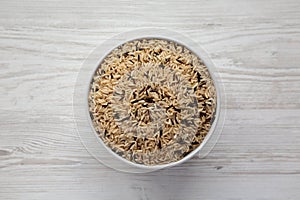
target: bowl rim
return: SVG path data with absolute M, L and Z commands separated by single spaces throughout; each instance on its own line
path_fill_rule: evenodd
M 165 29 L 157 28 L 140 28 L 137 29 L 121 33 L 105 41 L 96 48 L 101 48 L 102 55 L 100 55 L 96 65 L 93 66 L 93 70 L 89 79 L 88 83 L 83 83 L 86 84 L 85 93 L 85 102 L 86 114 L 87 114 L 89 123 L 98 142 L 111 154 L 116 158 L 130 166 L 153 171 L 178 165 L 185 162 L 190 159 L 196 154 L 200 152 L 207 143 L 211 137 L 220 121 L 220 114 L 221 104 L 223 100 L 221 93 L 221 84 L 217 81 L 216 77 L 218 73 L 215 67 L 215 65 L 209 57 L 207 52 L 195 42 L 183 35 L 173 31 Z M 105 57 L 111 53 L 111 51 L 123 44 L 136 40 L 140 40 L 141 39 L 160 39 L 168 41 L 172 41 L 187 48 L 203 61 L 208 70 L 215 87 L 216 91 L 217 103 L 214 120 L 211 126 L 209 131 L 199 146 L 181 159 L 177 161 L 159 165 L 147 165 L 135 163 L 124 158 L 120 156 L 107 146 L 103 141 L 98 135 L 93 124 L 92 120 L 90 116 L 89 106 L 89 102 L 88 98 L 90 90 L 90 86 L 93 80 L 95 74 L 102 62 Z M 88 147 L 85 148 L 89 151 Z

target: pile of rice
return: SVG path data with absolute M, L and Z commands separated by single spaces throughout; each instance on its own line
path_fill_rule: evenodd
M 198 147 L 208 133 L 213 122 L 216 109 L 216 89 L 207 68 L 200 58 L 184 46 L 168 40 L 153 38 L 148 38 L 128 42 L 112 50 L 103 60 L 96 71 L 92 80 L 88 98 L 90 115 L 95 129 L 101 140 L 114 152 L 131 162 L 146 165 L 160 165 L 178 161 Z

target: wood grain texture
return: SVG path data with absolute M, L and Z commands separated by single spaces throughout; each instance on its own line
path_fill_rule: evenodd
M 194 0 L 185 2 L 177 0 L 155 1 L 130 1 L 126 0 L 98 1 L 67 0 L 61 1 L 37 0 L 21 1 L 14 0 L 0 2 L 0 162 L 0 199 L 120 199 L 136 199 L 140 200 L 171 199 L 300 199 L 300 19 L 300 4 L 299 0 L 241 1 L 226 0 L 198 1 Z M 221 75 L 227 98 L 227 114 L 223 132 L 213 151 L 203 160 L 195 158 L 180 166 L 147 174 L 129 174 L 117 172 L 100 164 L 85 151 L 76 134 L 73 118 L 72 96 L 77 74 L 84 60 L 96 46 L 118 33 L 142 27 L 156 27 L 174 30 L 187 36 L 194 40 L 205 48 L 215 63 Z

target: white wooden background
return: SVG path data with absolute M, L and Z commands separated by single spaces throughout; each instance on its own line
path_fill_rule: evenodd
M 0 0 L 0 199 L 86 199 L 122 199 L 143 200 L 224 199 L 228 200 L 251 199 L 300 199 L 300 0 L 295 0 L 209 0 L 199 0 L 181 1 L 177 0 L 149 1 L 112 0 L 108 1 L 59 0 L 30 0 L 26 1 L 8 0 Z M 142 27 L 156 27 L 174 30 L 189 37 L 197 42 L 208 51 L 222 76 L 227 96 L 227 115 L 223 132 L 218 143 L 205 160 L 195 158 L 180 166 L 147 174 L 129 174 L 117 172 L 100 164 L 85 151 L 76 134 L 73 119 L 72 96 L 77 74 L 84 60 L 96 46 L 118 33 Z

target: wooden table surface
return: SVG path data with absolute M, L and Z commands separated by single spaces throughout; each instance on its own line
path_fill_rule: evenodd
M 2 0 L 0 4 L 0 162 L 0 199 L 102 199 L 164 200 L 175 199 L 224 199 L 228 200 L 251 199 L 285 199 L 300 199 L 300 0 L 240 0 L 182 1 L 176 0 L 154 1 L 131 1 L 127 0 L 95 1 L 72 0 L 56 1 L 45 0 L 13 1 Z M 227 114 L 222 135 L 212 152 L 204 159 L 194 158 L 180 166 L 145 174 L 135 174 L 121 173 L 102 165 L 89 154 L 82 145 L 76 133 L 76 126 L 73 119 L 72 97 L 76 78 L 82 64 L 92 50 L 101 43 L 119 33 L 141 27 L 152 27 L 165 28 L 176 31 L 190 38 L 206 49 L 212 59 L 216 64 L 222 78 L 227 100 Z

